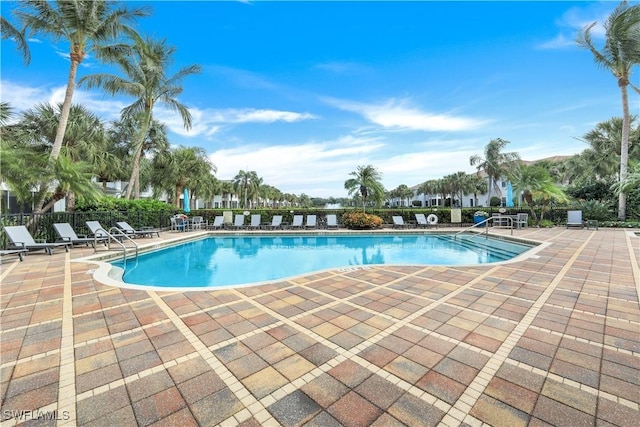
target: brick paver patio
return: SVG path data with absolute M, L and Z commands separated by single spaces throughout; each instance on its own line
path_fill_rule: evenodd
M 482 425 L 633 426 L 640 420 L 640 238 L 628 230 L 583 230 L 557 228 L 514 230 L 515 236 L 551 243 L 526 261 L 474 267 L 377 267 L 335 270 L 259 286 L 214 291 L 162 292 L 118 288 L 99 283 L 92 276 L 95 264 L 71 261 L 94 253 L 90 248 L 73 248 L 70 253 L 31 254 L 22 262 L 5 259 L 1 269 L 1 350 L 0 371 L 3 427 L 18 424 L 104 426 L 165 425 L 319 426 Z M 176 235 L 168 232 L 155 239 L 138 240 L 152 245 Z

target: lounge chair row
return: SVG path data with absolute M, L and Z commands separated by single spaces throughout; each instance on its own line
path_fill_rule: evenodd
M 215 217 L 213 223 L 208 225 L 208 229 L 240 229 L 257 230 L 261 229 L 265 230 L 284 229 L 315 229 L 321 226 L 318 222 L 317 215 L 301 215 L 294 215 L 291 224 L 284 223 L 282 215 L 274 215 L 270 223 L 262 223 L 261 214 L 254 214 L 250 216 L 250 220 L 248 224 L 246 222 L 246 216 L 243 214 L 236 214 L 233 223 L 229 224 L 224 224 L 224 216 L 220 215 Z M 337 215 L 333 214 L 326 215 L 324 226 L 329 229 L 333 228 L 338 229 Z
M 423 227 L 422 228 L 437 227 L 438 221 L 438 217 L 434 214 L 430 214 L 426 217 L 425 214 L 420 213 L 415 215 L 416 220 L 415 224 L 411 223 L 406 223 L 402 216 L 393 216 L 393 227 L 396 228 Z
M 52 224 L 57 236 L 56 242 L 38 241 L 33 238 L 25 226 L 4 226 L 4 231 L 9 241 L 9 248 L 0 252 L 0 255 L 6 255 L 17 254 L 22 261 L 22 255 L 29 251 L 43 250 L 52 256 L 54 250 L 58 248 L 63 248 L 68 252 L 70 247 L 79 244 L 92 245 L 95 249 L 96 243 L 102 243 L 106 245 L 109 238 L 110 233 L 106 231 L 98 221 L 86 221 L 87 228 L 90 230 L 90 235 L 77 235 L 72 226 L 68 223 L 58 223 Z M 118 238 L 124 235 L 131 237 L 153 237 L 154 234 L 159 237 L 159 231 L 151 228 L 144 228 L 137 231 L 125 221 L 116 223 L 119 231 L 114 237 Z

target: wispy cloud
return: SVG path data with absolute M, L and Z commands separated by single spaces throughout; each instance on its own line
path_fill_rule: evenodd
M 403 101 L 390 100 L 380 104 L 369 104 L 333 99 L 325 99 L 329 103 L 340 109 L 357 113 L 372 123 L 387 128 L 428 131 L 466 131 L 479 128 L 488 121 L 445 113 L 435 113 L 424 111 L 410 105 L 408 101 Z
M 317 64 L 315 68 L 337 74 L 348 75 L 360 74 L 366 72 L 370 71 L 370 68 L 364 65 L 358 63 L 350 62 L 343 62 L 336 61 L 332 62 L 329 62 Z
M 559 29 L 559 33 L 554 38 L 537 44 L 535 48 L 542 49 L 562 49 L 576 46 L 575 40 L 577 33 L 588 25 L 596 22 L 596 25 L 592 27 L 591 32 L 594 39 L 600 39 L 604 37 L 605 31 L 603 24 L 613 9 L 611 2 L 601 2 L 599 3 L 585 3 L 585 7 L 573 7 L 567 10 L 556 23 Z
M 221 130 L 226 125 L 248 124 L 255 123 L 269 124 L 277 122 L 291 123 L 301 121 L 314 119 L 317 117 L 310 113 L 302 113 L 278 110 L 258 109 L 247 108 L 243 109 L 206 109 L 190 108 L 190 112 L 192 116 L 192 128 L 188 131 L 184 128 L 181 117 L 175 112 L 159 106 L 154 111 L 154 116 L 165 123 L 171 131 L 183 136 L 193 137 L 202 135 L 210 136 Z
M 240 170 L 254 170 L 263 178 L 265 183 L 295 194 L 305 193 L 311 195 L 323 196 L 336 195 L 336 189 L 342 189 L 349 173 L 361 162 L 366 162 L 375 153 L 383 151 L 384 143 L 375 138 L 356 138 L 350 135 L 336 140 L 289 145 L 274 145 L 240 144 L 236 148 L 215 150 L 209 157 L 218 167 L 218 179 L 231 180 Z
M 242 109 L 207 109 L 189 108 L 192 116 L 192 129 L 188 132 L 184 127 L 180 115 L 173 111 L 158 105 L 154 111 L 154 118 L 166 123 L 170 131 L 179 135 L 192 137 L 201 135 L 210 136 L 218 132 L 226 125 L 257 123 L 268 124 L 278 122 L 292 123 L 300 121 L 316 119 L 315 115 L 305 112 L 300 113 L 290 111 L 246 108 Z M 34 87 L 24 86 L 10 81 L 2 80 L 1 84 L 3 101 L 8 102 L 17 112 L 31 108 L 38 103 L 46 103 L 57 104 L 63 102 L 66 86 L 56 86 Z M 105 120 L 110 121 L 120 118 L 121 110 L 133 101 L 110 97 L 99 92 L 75 89 L 73 102 L 85 106 Z
M 576 45 L 575 37 L 570 37 L 563 34 L 559 34 L 553 39 L 540 43 L 536 47 L 539 49 L 559 49 L 571 47 L 575 47 Z

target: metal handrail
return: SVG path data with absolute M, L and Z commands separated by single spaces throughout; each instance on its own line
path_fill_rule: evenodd
M 482 221 L 478 223 L 468 227 L 454 234 L 454 239 L 460 234 L 470 230 L 478 227 L 484 224 L 485 231 L 483 232 L 488 239 L 488 232 L 489 228 L 488 225 L 490 220 L 499 220 L 501 221 L 505 219 L 510 221 L 509 229 L 510 227 L 510 234 L 513 235 L 513 231 L 514 219 L 509 216 L 500 216 L 498 217 L 489 217 Z
M 127 248 L 122 241 L 119 240 L 114 234 L 115 234 L 119 237 L 123 237 L 127 239 L 134 245 L 135 251 L 135 257 L 137 260 L 138 254 L 138 245 L 127 235 L 123 231 L 116 227 L 112 227 L 108 231 L 102 228 L 96 229 L 94 235 L 96 235 L 99 231 L 104 233 L 108 238 L 107 244 L 108 246 L 108 250 L 111 250 L 111 240 L 115 241 L 122 249 L 123 255 L 123 266 L 126 271 L 126 254 Z M 94 252 L 97 252 L 97 245 L 94 249 Z

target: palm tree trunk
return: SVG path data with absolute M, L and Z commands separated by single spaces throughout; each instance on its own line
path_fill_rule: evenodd
M 75 60 L 71 55 L 71 62 L 65 95 L 60 114 L 58 126 L 53 146 L 50 155 L 50 159 L 56 159 L 59 155 L 63 141 L 67 125 L 71 107 L 79 61 Z
M 626 179 L 628 172 L 629 146 L 630 115 L 629 111 L 627 87 L 628 82 L 621 79 L 619 81 L 619 86 L 621 91 L 623 112 L 622 123 L 622 131 L 620 153 L 620 168 L 619 181 L 621 182 Z M 619 192 L 618 220 L 625 221 L 626 217 L 626 202 L 627 194 L 623 191 Z
M 57 159 L 60 153 L 69 117 L 75 85 L 77 70 L 79 62 L 72 57 L 65 96 L 60 114 L 56 135 L 52 149 L 49 157 L 50 161 Z M 39 196 L 34 206 L 34 213 L 38 214 L 45 211 L 44 206 L 46 191 L 42 191 L 43 188 L 48 187 L 48 183 L 42 183 L 39 192 L 38 190 Z
M 125 195 L 125 199 L 130 199 L 134 189 L 135 183 L 139 181 L 140 163 L 144 146 L 144 140 L 147 134 L 151 120 L 151 110 L 148 110 L 145 115 L 141 128 L 139 131 L 139 140 L 135 152 L 132 173 L 128 183 Z M 136 197 L 139 198 L 139 189 Z
M 75 200 L 76 200 L 74 191 L 68 191 L 67 194 L 67 211 L 71 212 L 75 211 Z

